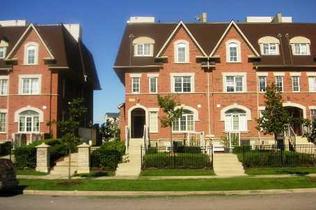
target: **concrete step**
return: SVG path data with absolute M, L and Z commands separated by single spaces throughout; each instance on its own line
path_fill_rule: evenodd
M 243 167 L 241 162 L 238 161 L 237 155 L 228 153 L 216 153 L 214 154 L 214 158 L 213 165 L 215 174 L 219 176 L 240 176 L 245 175 Z

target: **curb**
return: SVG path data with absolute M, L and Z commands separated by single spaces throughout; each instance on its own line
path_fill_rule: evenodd
M 304 193 L 316 193 L 316 188 L 309 188 L 305 189 L 301 188 L 299 189 L 280 189 L 258 190 L 243 190 L 221 191 L 56 191 L 34 190 L 24 190 L 23 193 L 25 195 L 30 195 L 63 196 L 99 196 L 122 197 L 128 197 L 149 196 L 191 196 L 196 195 L 194 196 L 201 195 L 199 196 L 206 195 L 266 195 L 281 194 Z

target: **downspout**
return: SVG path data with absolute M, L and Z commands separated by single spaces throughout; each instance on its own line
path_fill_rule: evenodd
M 212 134 L 211 133 L 211 126 L 210 122 L 211 124 L 210 108 L 210 74 L 208 70 L 207 75 L 207 102 L 208 106 L 207 104 L 208 108 L 208 135 Z
M 51 119 L 52 115 L 51 117 L 52 113 L 52 70 L 50 70 L 50 87 L 49 102 L 50 105 L 49 110 L 49 123 L 50 121 L 49 126 L 49 133 L 52 134 L 52 125 L 51 121 L 52 121 Z M 58 103 L 57 101 L 57 105 L 58 107 Z M 57 138 L 57 135 L 56 136 Z
M 280 47 L 282 50 L 282 54 L 283 64 L 285 64 L 285 57 L 283 45 L 282 38 L 282 34 L 280 33 L 276 36 L 279 38 L 280 42 Z
M 7 87 L 8 85 L 7 90 L 7 111 L 6 116 L 7 120 L 6 118 L 7 123 L 6 130 L 6 137 L 8 141 L 9 138 L 9 121 L 10 123 L 9 119 L 10 119 L 9 117 L 10 113 L 9 109 L 10 109 L 9 103 L 10 89 L 10 70 L 8 70 L 8 83 Z
M 259 94 L 259 82 L 260 82 L 257 75 L 256 76 L 256 90 L 257 106 L 257 119 L 261 118 L 260 117 L 259 102 L 260 104 L 259 99 L 260 101 Z M 257 131 L 259 142 L 260 144 L 261 138 L 261 133 L 259 130 Z M 256 69 L 257 71 L 257 66 Z

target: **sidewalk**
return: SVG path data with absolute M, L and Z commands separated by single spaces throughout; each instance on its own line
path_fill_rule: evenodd
M 217 179 L 230 178 L 239 177 L 237 176 L 217 176 L 213 175 L 215 176 L 142 176 L 138 177 L 132 176 L 118 177 L 114 176 L 94 177 L 88 177 L 90 178 L 84 177 L 75 176 L 71 178 L 74 179 L 85 179 L 104 180 L 120 180 L 124 179 L 131 180 L 141 179 L 150 180 L 164 180 L 181 179 L 185 180 L 186 179 Z M 291 174 L 269 175 L 247 175 L 241 177 L 256 178 L 281 178 L 294 177 L 307 176 L 312 177 L 316 177 L 316 173 L 312 174 L 303 175 Z M 68 177 L 66 176 L 62 176 L 46 175 L 42 176 L 26 175 L 17 175 L 18 180 L 19 179 L 45 179 L 49 180 L 64 179 L 68 179 Z

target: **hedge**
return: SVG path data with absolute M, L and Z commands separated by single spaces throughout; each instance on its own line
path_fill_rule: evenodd
M 306 167 L 312 166 L 316 167 L 316 156 L 314 155 L 299 153 L 295 152 L 281 151 L 278 150 L 274 151 L 265 151 L 253 150 L 255 151 L 251 151 L 243 153 L 238 153 L 238 157 L 241 162 L 242 162 L 244 167 L 248 168 L 257 167 L 280 167 L 284 166 L 293 167 L 308 166 Z
M 233 149 L 233 153 L 238 153 L 247 152 L 251 151 L 252 147 L 250 146 L 235 146 Z
M 161 169 L 166 168 L 174 168 L 193 169 L 210 168 L 211 164 L 209 156 L 205 154 L 191 153 L 164 153 L 148 154 L 148 153 L 144 156 L 142 168 L 157 168 Z
M 0 144 L 0 156 L 2 156 L 9 155 L 11 150 L 12 143 L 8 141 L 7 142 L 1 143 Z
M 14 150 L 15 160 L 15 164 L 18 169 L 30 168 L 34 169 L 36 166 L 36 150 L 35 146 L 31 145 L 32 146 L 24 146 L 18 147 Z

